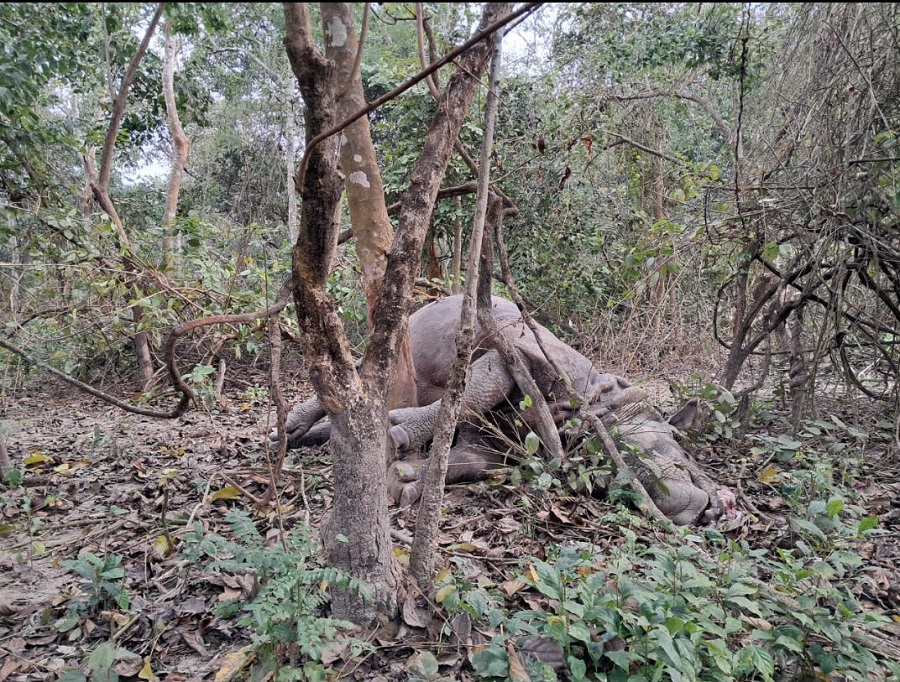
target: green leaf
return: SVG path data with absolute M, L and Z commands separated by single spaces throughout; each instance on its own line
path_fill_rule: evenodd
M 623 670 L 629 670 L 634 656 L 633 654 L 627 651 L 606 651 L 603 655 L 607 658 L 612 661 L 614 665 Z
M 529 432 L 526 436 L 524 440 L 524 444 L 526 451 L 529 455 L 533 455 L 537 453 L 540 447 L 540 440 L 537 435 L 533 432 Z
M 752 595 L 757 593 L 757 589 L 751 586 L 741 583 L 730 584 L 725 592 L 725 597 L 732 597 L 742 595 Z
M 803 654 L 803 648 L 800 642 L 793 638 L 785 636 L 780 636 L 774 641 L 774 646 L 783 649 L 795 652 L 799 654 Z
M 97 675 L 103 671 L 109 671 L 115 662 L 116 658 L 116 647 L 109 642 L 102 642 L 88 657 L 88 665 L 92 671 L 92 680 L 97 679 Z
M 790 517 L 790 524 L 795 528 L 806 532 L 824 542 L 827 540 L 826 536 L 822 530 L 812 522 L 795 517 Z
M 507 677 L 508 669 L 508 661 L 506 651 L 501 647 L 495 644 L 491 644 L 490 646 L 474 654 L 470 659 L 474 670 L 483 677 L 489 678 L 494 677 L 503 679 Z
M 432 653 L 427 651 L 420 651 L 409 666 L 409 672 L 415 675 L 428 679 L 434 676 L 438 673 L 438 661 Z
M 739 655 L 739 659 L 743 665 L 751 669 L 758 671 L 764 680 L 772 680 L 774 673 L 774 660 L 771 654 L 763 648 L 751 644 L 743 648 Z
M 769 242 L 763 247 L 761 256 L 766 260 L 770 261 L 775 259 L 780 255 L 779 245 L 775 242 Z
M 845 505 L 843 500 L 839 498 L 836 498 L 829 500 L 826 511 L 829 518 L 832 518 L 844 510 Z
M 684 630 L 686 622 L 680 618 L 674 617 L 668 617 L 665 622 L 665 625 L 668 631 L 671 635 L 675 635 Z
M 668 659 L 670 664 L 676 667 L 681 667 L 681 657 L 676 648 L 673 640 L 668 631 L 663 629 L 657 629 L 655 632 L 658 643 Z
M 568 666 L 572 679 L 576 681 L 584 680 L 586 673 L 586 665 L 584 661 L 573 656 L 568 656 L 567 661 Z
M 874 516 L 868 516 L 861 519 L 858 525 L 857 530 L 858 534 L 861 535 L 874 528 L 878 525 L 878 517 Z
M 569 636 L 573 639 L 586 643 L 586 644 L 592 642 L 592 638 L 590 632 L 583 622 L 579 621 L 574 621 L 569 624 L 568 631 Z
M 758 603 L 750 600 L 742 596 L 727 598 L 727 601 L 739 607 L 741 607 L 760 617 L 765 617 Z

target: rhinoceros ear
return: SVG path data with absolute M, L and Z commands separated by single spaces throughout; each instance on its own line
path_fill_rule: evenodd
M 668 423 L 680 431 L 687 431 L 700 426 L 699 398 L 692 398 L 677 412 L 668 418 Z

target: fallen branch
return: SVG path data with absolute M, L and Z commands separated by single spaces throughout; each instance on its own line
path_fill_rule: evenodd
M 148 417 L 169 419 L 178 417 L 185 412 L 193 395 L 185 385 L 186 391 L 182 389 L 182 396 L 177 406 L 171 412 L 162 412 L 148 408 L 143 408 L 127 403 L 74 378 L 44 362 L 35 358 L 23 349 L 0 338 L 0 347 L 18 355 L 48 373 L 104 401 L 128 412 Z

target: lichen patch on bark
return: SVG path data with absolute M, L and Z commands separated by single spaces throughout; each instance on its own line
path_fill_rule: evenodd
M 358 184 L 366 188 L 370 188 L 370 183 L 367 176 L 365 172 L 361 171 L 353 171 L 348 177 L 348 181 L 352 183 Z
M 348 37 L 347 27 L 345 25 L 338 17 L 334 17 L 327 23 L 327 33 L 333 47 L 342 47 L 346 45 Z

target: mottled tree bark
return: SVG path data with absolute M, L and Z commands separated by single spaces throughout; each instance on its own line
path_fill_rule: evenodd
M 462 397 L 468 382 L 471 359 L 475 341 L 476 297 L 480 256 L 482 248 L 489 193 L 491 156 L 498 103 L 496 92 L 499 76 L 502 30 L 493 35 L 492 63 L 488 94 L 485 106 L 484 133 L 480 160 L 475 212 L 467 268 L 468 278 L 460 313 L 460 328 L 456 338 L 456 349 L 451 376 L 442 401 L 430 454 L 410 557 L 410 571 L 422 589 L 426 589 L 432 580 L 439 528 L 440 507 L 443 499 L 451 446 L 462 408 Z
M 311 361 L 310 377 L 320 401 L 332 421 L 331 453 L 334 465 L 335 497 L 332 515 L 321 531 L 330 563 L 369 583 L 374 600 L 367 602 L 360 595 L 337 591 L 332 598 L 335 616 L 366 625 L 380 617 L 392 617 L 396 609 L 396 582 L 393 571 L 385 485 L 386 411 L 383 395 L 370 395 L 361 384 L 340 318 L 324 288 L 337 243 L 338 228 L 334 215 L 343 189 L 343 179 L 335 166 L 338 138 L 331 137 L 310 150 L 300 190 L 302 201 L 298 240 L 293 249 L 294 299 L 300 327 L 305 332 L 306 352 Z M 306 141 L 335 124 L 337 83 L 333 62 L 325 58 L 314 46 L 307 7 L 302 4 L 285 4 L 287 52 L 305 103 Z
M 340 165 L 343 171 L 351 221 L 358 256 L 360 260 L 368 313 L 368 329 L 372 329 L 374 303 L 383 278 L 393 237 L 393 231 L 387 208 L 383 186 L 367 117 L 361 117 L 346 127 L 341 134 L 339 147 Z M 325 38 L 325 56 L 334 61 L 339 90 L 336 101 L 337 118 L 342 121 L 363 108 L 366 104 L 358 66 L 360 45 L 356 33 L 351 5 L 347 3 L 322 3 L 321 7 Z M 390 387 L 389 408 L 413 406 L 417 405 L 415 375 L 409 338 L 406 334 L 400 343 L 400 352 Z
M 191 144 L 181 125 L 175 98 L 174 85 L 175 59 L 175 40 L 172 34 L 171 22 L 167 21 L 164 26 L 165 38 L 165 58 L 163 74 L 163 90 L 166 107 L 167 120 L 173 144 L 171 168 L 163 220 L 164 235 L 163 240 L 163 269 L 168 270 L 173 266 L 176 249 L 176 240 L 174 234 L 174 226 L 180 191 L 182 184 L 184 171 Z

